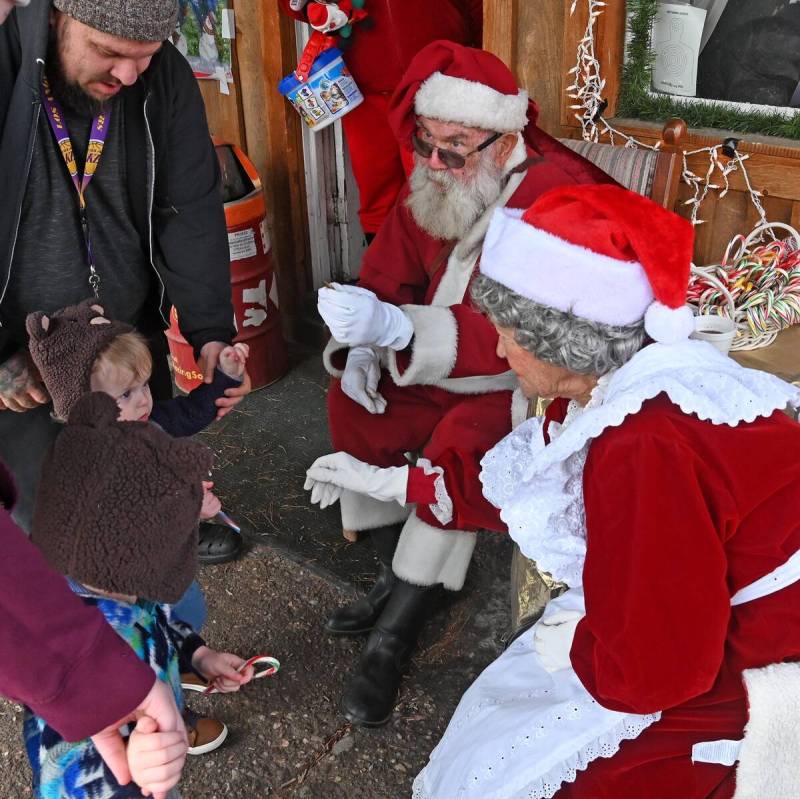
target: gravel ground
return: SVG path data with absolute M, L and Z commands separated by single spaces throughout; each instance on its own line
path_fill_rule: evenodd
M 250 550 L 237 562 L 201 569 L 199 579 L 206 592 L 210 613 L 204 634 L 210 645 L 246 656 L 262 652 L 278 657 L 283 666 L 278 676 L 249 685 L 238 694 L 205 698 L 193 693 L 188 700 L 195 711 L 215 715 L 229 725 L 230 737 L 219 751 L 190 759 L 181 788 L 185 799 L 260 799 L 267 796 L 315 799 L 397 799 L 410 796 L 411 783 L 443 731 L 464 689 L 499 652 L 508 621 L 509 541 L 503 536 L 482 534 L 464 591 L 446 598 L 425 631 L 394 716 L 386 727 L 373 731 L 350 727 L 337 708 L 347 674 L 355 667 L 362 641 L 328 637 L 320 624 L 334 608 L 358 594 L 374 578 L 375 562 L 370 547 L 343 541 L 336 507 L 322 512 L 310 506 L 302 486 L 305 470 L 315 457 L 330 450 L 324 404 L 327 384 L 317 352 L 293 349 L 291 372 L 275 385 L 252 394 L 234 412 L 203 434 L 217 454 L 216 487 L 230 513 L 242 524 Z M 21 711 L 0 699 L 0 799 L 30 796 L 29 771 L 21 741 Z
M 272 654 L 283 663 L 278 675 L 246 686 L 239 694 L 205 697 L 190 693 L 187 699 L 194 711 L 216 716 L 230 726 L 229 740 L 216 752 L 189 759 L 182 785 L 184 799 L 287 797 L 318 799 L 392 799 L 410 796 L 411 783 L 443 731 L 462 691 L 497 652 L 493 628 L 499 610 L 465 597 L 437 611 L 404 686 L 398 708 L 388 726 L 378 730 L 353 729 L 338 712 L 338 701 L 347 674 L 356 662 L 361 641 L 328 637 L 319 627 L 323 617 L 356 593 L 279 553 L 258 546 L 235 563 L 202 569 L 200 577 L 209 602 L 210 620 L 204 634 L 210 645 L 246 656 L 262 652 Z M 21 712 L 5 701 L 0 706 L 0 797 L 30 797 L 28 766 L 21 743 Z

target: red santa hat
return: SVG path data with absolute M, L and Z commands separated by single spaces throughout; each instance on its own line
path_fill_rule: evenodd
M 528 93 L 519 88 L 511 71 L 498 57 L 486 51 L 468 47 L 446 40 L 438 40 L 429 44 L 415 55 L 395 91 L 390 103 L 389 118 L 395 134 L 400 142 L 410 147 L 411 136 L 415 129 L 417 115 L 496 132 L 519 132 L 526 126 L 529 108 Z
M 646 198 L 615 185 L 582 185 L 556 188 L 540 196 L 527 211 L 506 209 L 496 210 L 484 241 L 480 272 L 533 301 L 594 321 L 610 325 L 628 325 L 644 319 L 646 333 L 657 342 L 673 343 L 686 339 L 693 331 L 693 315 L 686 302 L 694 233 L 690 222 Z

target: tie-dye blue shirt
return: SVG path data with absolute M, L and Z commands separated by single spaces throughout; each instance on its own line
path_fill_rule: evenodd
M 137 785 L 120 786 L 99 755 L 90 738 L 70 744 L 42 719 L 26 708 L 24 723 L 24 733 L 27 752 L 33 772 L 34 796 L 38 799 L 123 799 L 127 797 L 142 797 Z M 131 647 L 142 661 L 149 664 L 159 679 L 171 685 L 178 708 L 182 707 L 178 648 L 189 630 L 169 623 L 169 606 L 143 600 L 130 604 L 92 594 L 71 581 L 72 588 L 87 604 L 97 606 L 115 630 Z

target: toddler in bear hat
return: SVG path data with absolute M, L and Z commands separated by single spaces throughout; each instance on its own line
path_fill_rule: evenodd
M 87 299 L 79 304 L 62 309 L 50 315 L 40 311 L 28 315 L 26 322 L 31 356 L 53 401 L 53 416 L 63 422 L 77 400 L 90 391 L 103 391 L 113 396 L 119 405 L 121 421 L 153 421 L 173 436 L 190 436 L 205 428 L 217 415 L 216 401 L 227 389 L 241 385 L 249 348 L 244 343 L 223 348 L 211 383 L 202 385 L 188 396 L 153 404 L 148 384 L 152 369 L 152 359 L 146 342 L 130 325 L 105 318 L 102 306 L 95 300 Z
M 53 401 L 53 417 L 64 422 L 76 401 L 89 391 L 104 391 L 117 401 L 120 420 L 153 422 L 173 436 L 192 436 L 214 422 L 218 412 L 216 402 L 227 389 L 241 385 L 249 351 L 247 345 L 239 343 L 223 349 L 211 383 L 204 383 L 187 395 L 153 403 L 149 382 L 152 371 L 152 357 L 147 343 L 130 325 L 105 318 L 103 307 L 92 298 L 73 306 L 69 306 L 50 315 L 40 311 L 28 315 L 26 322 L 31 356 Z M 206 481 L 201 520 L 213 519 L 222 509 L 219 500 L 210 490 L 213 484 Z M 204 558 L 213 563 L 230 557 Z M 235 548 L 240 546 L 237 538 Z
M 45 457 L 32 528 L 32 541 L 39 546 L 50 565 L 70 578 L 71 585 L 87 604 L 96 606 L 141 659 L 174 689 L 176 703 L 182 707 L 179 660 L 205 677 L 221 692 L 234 691 L 252 678 L 252 666 L 238 672 L 245 662 L 236 655 L 211 650 L 191 629 L 172 619 L 168 603 L 178 600 L 193 579 L 196 569 L 197 526 L 203 491 L 201 482 L 211 465 L 212 454 L 204 445 L 190 440 L 173 438 L 154 425 L 117 420 L 119 409 L 113 399 L 101 392 L 87 394 L 73 406 L 68 422 Z M 68 745 L 44 720 L 26 711 L 25 740 L 39 796 L 79 797 L 102 796 L 111 799 L 132 796 L 129 787 L 119 786 L 89 739 Z

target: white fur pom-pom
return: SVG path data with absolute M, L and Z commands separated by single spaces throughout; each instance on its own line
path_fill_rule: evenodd
M 691 308 L 686 305 L 676 308 L 671 308 L 655 300 L 648 308 L 645 314 L 644 321 L 645 332 L 656 342 L 667 344 L 678 343 L 687 339 L 694 330 L 694 318 Z

